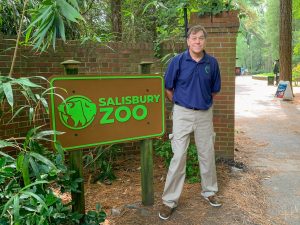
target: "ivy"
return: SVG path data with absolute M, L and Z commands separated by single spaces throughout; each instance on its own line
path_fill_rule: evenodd
M 224 11 L 229 11 L 235 8 L 233 7 L 232 3 L 232 0 L 211 0 L 209 1 L 201 1 L 198 11 L 199 11 L 198 15 L 204 15 L 208 13 L 208 14 L 215 15 L 220 13 Z

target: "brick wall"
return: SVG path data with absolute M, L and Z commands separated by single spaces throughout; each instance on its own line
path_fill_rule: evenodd
M 80 61 L 79 74 L 99 74 L 103 75 L 118 74 L 139 74 L 139 63 L 142 61 L 153 61 L 152 73 L 164 73 L 164 67 L 157 58 L 154 58 L 153 47 L 151 43 L 108 43 L 109 47 L 104 45 L 89 43 L 81 46 L 79 41 L 71 41 L 66 44 L 60 41 L 57 45 L 56 52 L 49 48 L 48 52 L 41 54 L 37 54 L 27 47 L 20 47 L 18 54 L 14 73 L 14 77 L 25 76 L 41 76 L 46 77 L 63 74 L 63 68 L 60 63 L 68 59 L 72 59 Z M 226 13 L 218 17 L 208 18 L 203 18 L 199 17 L 195 14 L 191 14 L 190 24 L 201 24 L 205 26 L 209 34 L 207 52 L 215 56 L 219 60 L 222 78 L 222 92 L 216 99 L 214 111 L 215 115 L 214 117 L 215 131 L 217 132 L 216 147 L 217 156 L 229 158 L 233 158 L 234 144 L 234 111 L 235 77 L 234 73 L 235 65 L 235 53 L 236 37 L 239 24 L 236 14 Z M 2 120 L 0 132 L 0 137 L 2 138 L 23 136 L 28 129 L 27 114 L 25 113 L 17 118 L 9 125 L 5 125 L 7 119 Z M 8 74 L 10 65 L 12 59 L 14 43 L 13 37 L 7 37 L 0 34 L 0 71 L 2 76 Z M 171 105 L 167 103 L 167 132 L 170 132 L 172 122 L 168 119 Z M 124 146 L 126 150 L 138 150 L 138 145 L 129 143 Z M 185 43 L 179 43 L 175 45 L 178 52 L 185 50 Z M 169 44 L 164 44 L 163 48 L 165 52 L 170 52 L 173 46 Z M 42 117 L 40 123 L 49 122 L 48 118 Z M 23 99 L 19 98 L 19 104 L 22 104 Z
M 235 72 L 236 50 L 236 40 L 239 27 L 239 20 L 237 16 L 237 11 L 230 12 L 224 12 L 221 14 L 214 16 L 198 17 L 196 13 L 192 13 L 190 21 L 190 25 L 202 24 L 208 32 L 208 37 L 207 52 L 217 58 L 220 68 L 222 80 L 222 88 L 221 93 L 217 95 L 214 107 L 214 123 L 215 131 L 217 134 L 215 148 L 218 155 L 227 158 L 234 158 L 234 114 L 235 92 Z

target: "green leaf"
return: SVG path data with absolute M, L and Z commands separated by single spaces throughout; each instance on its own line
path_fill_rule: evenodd
M 29 159 L 29 162 L 33 171 L 35 176 L 39 179 L 40 179 L 40 176 L 39 169 L 36 163 L 32 158 L 31 156 Z
M 45 219 L 42 215 L 41 219 L 40 217 L 39 220 L 37 224 L 38 225 L 50 225 L 47 223 L 45 223 Z
M 161 2 L 158 2 L 158 6 L 157 7 L 159 6 L 164 9 L 167 10 L 169 9 Z
M 23 209 L 26 209 L 26 211 L 35 212 L 37 212 L 37 209 L 33 207 L 27 206 L 22 206 Z
M 11 83 L 7 82 L 9 83 L 3 83 L 3 90 L 7 100 L 10 106 L 13 107 L 14 101 L 12 88 Z
M 20 91 L 26 99 L 29 104 L 30 101 L 29 97 L 26 91 L 25 90 L 21 90 L 23 91 Z
M 83 18 L 77 10 L 70 5 L 67 1 L 61 0 L 57 0 L 57 5 L 59 5 L 60 9 L 60 13 L 67 19 L 73 22 L 78 23 L 77 19 L 85 20 Z
M 36 99 L 39 100 L 40 100 L 40 95 L 39 94 L 35 94 Z
M 26 45 L 29 41 L 33 28 L 34 27 L 28 27 L 26 31 L 25 41 Z
M 59 218 L 63 219 L 67 217 L 66 216 L 64 213 L 54 213 L 53 216 L 53 218 Z
M 28 98 L 28 99 L 33 100 L 36 104 L 37 101 L 35 97 L 35 96 L 30 88 L 26 86 L 23 86 L 23 87 L 27 94 Z
M 26 152 L 26 154 L 24 154 L 24 156 L 22 164 L 22 174 L 25 186 L 29 185 L 31 182 L 30 183 L 29 168 L 29 156 Z
M 21 78 L 17 79 L 13 82 L 20 84 L 20 85 L 24 85 L 30 87 L 42 88 L 43 87 L 39 85 L 32 82 L 27 78 Z
M 53 30 L 52 41 L 52 45 L 54 50 L 55 50 L 56 44 L 57 31 L 56 26 Z M 47 36 L 49 37 L 52 35 Z
M 30 107 L 27 105 L 20 107 L 14 114 L 13 116 L 8 123 L 12 121 L 15 117 L 19 115 L 19 112 L 20 114 L 22 110 L 25 110 L 23 109 Z
M 27 78 L 38 78 L 47 82 L 48 83 L 50 83 L 48 79 L 42 76 L 32 76 Z
M 3 210 L 0 217 L 4 217 L 3 216 L 7 210 L 14 200 L 14 196 L 10 198 L 4 206 Z
M 4 156 L 4 157 L 9 159 L 13 161 L 15 161 L 15 159 L 9 155 L 5 154 L 5 153 L 0 151 L 0 155 Z M 0 144 L 1 146 L 1 141 L 3 140 L 0 140 Z
M 64 132 L 57 131 L 51 130 L 45 130 L 47 131 L 42 131 L 33 135 L 33 138 L 38 139 L 40 139 L 46 136 L 55 135 L 53 134 L 60 135 L 66 133 Z
M 39 203 L 47 210 L 48 208 L 46 204 L 41 198 L 42 197 L 40 197 L 36 194 L 32 192 L 28 191 L 22 191 L 20 192 L 24 195 L 27 195 L 32 197 L 36 199 L 38 203 Z
M 50 28 L 53 24 L 54 18 L 51 18 L 51 19 L 48 23 L 43 26 L 38 30 L 37 31 L 39 32 L 35 32 L 33 35 L 33 37 L 35 37 L 33 41 L 34 44 L 35 42 L 34 49 L 36 49 L 40 48 L 43 42 L 46 35 Z
M 1 159 L 0 157 L 0 168 L 1 170 L 2 166 L 3 168 L 6 163 L 6 158 L 2 157 Z
M 59 32 L 63 41 L 66 41 L 65 32 L 65 28 L 63 20 L 61 16 L 59 15 L 57 18 Z
M 51 194 L 47 194 L 46 199 L 45 197 L 45 201 L 48 206 L 52 205 L 59 200 L 58 197 L 56 197 L 52 192 Z
M 29 118 L 30 124 L 32 120 L 33 121 L 34 112 L 34 108 L 30 107 L 29 110 Z
M 59 154 L 60 154 L 64 161 L 65 157 L 64 154 L 65 150 L 61 145 L 60 143 L 56 141 L 54 144 L 55 148 Z
M 6 186 L 4 190 L 6 192 L 11 192 L 14 187 L 15 183 L 16 185 L 16 180 L 15 179 L 11 179 L 7 185 Z
M 50 160 L 43 156 L 35 152 L 30 152 L 30 155 L 38 160 L 51 167 L 55 169 L 56 169 L 56 167 Z
M 85 43 L 87 41 L 91 39 L 89 36 L 87 36 L 83 38 L 81 42 L 81 45 Z
M 26 31 L 29 29 L 31 29 L 34 25 L 42 20 L 44 20 L 50 16 L 51 14 L 52 5 L 48 6 L 47 6 L 41 9 L 40 10 L 41 13 L 39 14 L 41 15 L 36 18 L 34 18 L 33 22 L 29 25 Z
M 40 99 L 47 113 L 48 115 L 49 113 L 49 108 L 47 100 L 45 98 L 41 97 Z
M 0 140 L 0 150 L 1 148 L 10 147 L 14 147 L 14 144 L 10 142 L 4 140 Z M 5 155 L 3 154 L 5 153 L 0 152 L 0 154 Z M 7 156 L 9 155 L 7 155 L 5 154 Z
M 79 9 L 79 8 L 77 0 L 70 0 L 70 2 L 78 11 Z
M 22 167 L 24 158 L 24 153 L 22 152 L 20 153 L 19 154 L 16 161 L 16 168 L 18 171 L 22 171 Z
M 40 127 L 35 127 L 31 129 L 27 132 L 26 137 L 24 144 L 24 146 L 22 147 L 26 148 L 28 143 L 32 137 L 36 132 L 36 131 L 42 127 L 43 126 L 38 126 Z
M 40 184 L 46 184 L 50 182 L 43 180 L 39 180 L 41 181 L 36 181 L 22 188 L 19 193 L 21 193 L 21 191 L 23 191 L 33 186 Z
M 15 168 L 12 167 L 16 165 L 12 164 L 7 166 L 3 168 L 2 169 L 3 174 L 4 172 L 4 176 L 8 177 L 13 178 L 14 174 L 15 175 L 14 171 L 15 173 Z
M 49 113 L 49 109 L 47 100 L 43 97 L 42 98 L 39 94 L 35 94 L 35 95 L 37 99 L 37 100 L 41 101 L 41 102 L 47 113 L 48 115 Z
M 20 224 L 20 213 L 19 215 L 20 210 L 19 197 L 17 194 L 14 198 L 14 205 L 13 210 L 14 224 Z

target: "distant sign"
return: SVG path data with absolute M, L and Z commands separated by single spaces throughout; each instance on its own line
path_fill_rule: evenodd
M 95 146 L 100 144 L 104 144 L 142 139 L 160 136 L 164 133 L 165 129 L 164 124 L 164 86 L 162 76 L 152 75 L 126 76 L 79 76 L 69 77 L 55 76 L 50 78 L 50 86 L 54 87 L 51 96 L 50 116 L 52 129 L 56 131 L 66 132 L 61 135 L 55 135 L 53 139 L 59 141 L 64 148 L 68 150 L 76 149 Z
M 284 100 L 293 100 L 293 96 L 291 86 L 289 81 L 280 81 L 277 88 L 275 95 L 275 97 L 280 98 L 282 98 Z

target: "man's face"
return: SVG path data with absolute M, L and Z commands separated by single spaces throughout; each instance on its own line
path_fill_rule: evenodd
M 196 33 L 191 33 L 188 39 L 187 40 L 187 44 L 191 53 L 196 54 L 197 54 L 201 53 L 204 49 L 206 45 L 206 39 L 204 35 L 203 31 L 200 31 Z

